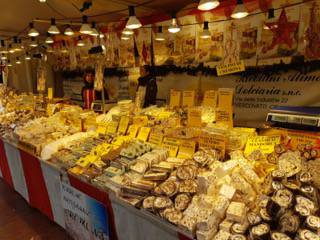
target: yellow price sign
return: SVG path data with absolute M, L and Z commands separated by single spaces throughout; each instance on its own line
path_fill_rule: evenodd
M 164 138 L 163 134 L 153 133 L 151 133 L 149 137 L 148 143 L 149 142 L 156 145 L 161 145 L 163 140 L 163 136 Z
M 111 121 L 109 124 L 108 122 L 107 133 L 113 134 L 117 133 L 118 124 L 119 123 L 115 121 Z
M 128 116 L 122 116 L 120 119 L 118 130 L 119 133 L 122 134 L 126 134 L 128 127 L 130 119 Z
M 180 107 L 181 97 L 181 92 L 176 90 L 171 89 L 170 92 L 170 103 L 169 105 L 171 109 L 175 107 Z
M 148 117 L 146 116 L 135 116 L 137 117 L 133 117 L 133 124 L 135 125 L 146 126 L 148 123 Z
M 53 99 L 53 88 L 48 88 L 48 99 L 51 100 Z
M 102 124 L 100 124 L 97 129 L 98 130 L 96 130 L 98 134 L 105 135 L 107 132 L 107 126 Z
M 207 90 L 209 91 L 205 91 L 204 97 L 202 105 L 205 106 L 209 107 L 216 108 L 217 104 L 217 91 L 213 90 Z
M 145 142 L 147 141 L 151 130 L 151 128 L 147 127 L 141 127 L 139 132 L 137 138 L 138 139 Z
M 169 156 L 172 157 L 176 157 L 179 149 L 179 140 L 174 138 L 171 138 L 167 137 L 169 138 L 164 138 L 162 145 L 162 147 L 168 150 L 169 152 Z
M 133 125 L 135 124 L 131 125 L 130 125 L 128 130 L 127 133 L 128 131 L 128 136 L 132 138 L 135 138 L 137 135 L 138 131 L 140 127 L 139 125 Z
M 220 65 L 216 67 L 218 77 L 219 76 L 220 76 L 234 73 L 239 72 L 245 71 L 245 66 L 244 61 L 240 61 L 236 62 L 227 64 Z
M 178 158 L 192 158 L 195 152 L 196 148 L 196 143 L 195 141 L 185 140 L 180 140 L 179 150 L 178 154 Z
M 199 138 L 199 147 L 202 148 L 209 148 L 218 150 L 223 158 L 225 155 L 226 144 L 226 140 L 225 136 L 220 134 L 202 133 Z
M 232 109 L 233 103 L 233 98 L 234 90 L 230 88 L 219 88 L 218 93 L 218 109 L 221 110 L 227 110 Z
M 227 109 L 229 110 L 217 110 L 216 113 L 216 121 L 217 125 L 220 125 L 225 126 L 231 128 L 233 127 L 233 113 L 232 109 Z
M 274 150 L 275 145 L 280 143 L 280 136 L 255 136 L 253 137 L 249 137 L 246 144 L 245 151 L 244 150 L 245 155 L 249 155 L 252 152 L 256 150 L 261 150 L 263 153 L 268 154 L 273 152 Z
M 202 112 L 200 108 L 189 108 L 188 111 L 188 126 L 191 127 L 201 127 L 202 123 Z
M 183 91 L 182 106 L 187 107 L 194 107 L 195 103 L 194 105 L 195 99 L 195 91 Z

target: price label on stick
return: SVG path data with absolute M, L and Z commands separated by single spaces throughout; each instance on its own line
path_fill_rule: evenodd
M 209 107 L 216 108 L 217 104 L 217 91 L 211 90 L 207 91 L 205 91 L 204 97 L 202 105 L 205 106 Z
M 181 97 L 181 93 L 182 92 L 178 91 L 171 89 L 170 92 L 170 105 L 169 105 L 171 109 L 175 107 L 180 107 Z
M 195 91 L 183 91 L 183 99 L 182 103 L 183 102 L 182 106 L 187 107 L 194 107 L 195 95 Z

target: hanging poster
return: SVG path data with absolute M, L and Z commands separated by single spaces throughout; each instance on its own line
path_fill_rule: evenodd
M 112 33 L 105 34 L 105 38 L 106 56 L 106 66 L 109 67 L 115 67 L 119 66 L 120 57 L 120 53 L 119 49 L 120 41 L 116 33 L 114 32 L 110 32 Z
M 172 58 L 174 51 L 174 35 L 168 32 L 167 27 L 164 27 L 165 25 L 169 25 L 169 22 L 163 22 L 159 24 L 163 27 L 163 35 L 165 39 L 166 40 L 160 41 L 155 39 L 157 32 L 158 31 L 154 32 L 153 30 L 153 39 L 154 57 L 155 65 L 168 65 L 173 64 L 173 58 Z
M 151 27 L 152 26 L 148 25 L 141 28 L 139 28 L 136 32 L 135 38 L 136 44 L 138 50 L 139 56 L 139 65 L 141 66 L 146 65 L 150 65 L 151 63 Z
M 76 240 L 109 240 L 108 217 L 104 205 L 94 199 L 72 187 L 69 185 L 62 182 L 61 185 L 61 193 L 62 205 L 64 209 L 66 231 Z
M 134 67 L 135 62 L 134 51 L 134 41 L 132 37 L 131 36 L 129 40 L 123 40 L 119 38 L 119 35 L 117 35 L 119 43 L 119 47 L 120 51 L 119 50 L 120 55 L 119 66 L 122 67 Z
M 240 57 L 239 58 L 239 53 L 238 36 L 237 27 L 234 22 L 232 22 L 226 24 L 226 38 L 224 47 L 225 49 L 225 53 L 224 57 L 223 64 L 227 64 L 231 63 L 238 62 Z

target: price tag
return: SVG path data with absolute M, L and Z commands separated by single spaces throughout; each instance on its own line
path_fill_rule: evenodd
M 154 132 L 150 134 L 148 142 L 149 142 L 156 145 L 161 145 L 163 140 L 163 136 L 164 138 L 163 134 L 154 133 Z
M 256 150 L 261 150 L 263 153 L 268 154 L 273 152 L 274 150 L 275 145 L 280 143 L 280 136 L 255 136 L 253 137 L 249 137 L 244 151 L 245 155 L 249 155 L 252 152 Z
M 195 95 L 195 91 L 183 91 L 183 101 L 182 106 L 190 107 L 194 107 Z
M 179 140 L 174 138 L 164 138 L 162 145 L 162 147 L 168 150 L 169 152 L 169 156 L 172 157 L 176 157 L 179 149 Z
M 233 114 L 232 109 L 227 109 L 229 110 L 217 110 L 216 113 L 216 121 L 217 125 L 226 126 L 224 127 L 232 128 L 233 126 Z
M 233 103 L 233 96 L 234 92 L 233 89 L 229 88 L 219 88 L 218 93 L 218 109 L 221 110 L 227 110 L 232 109 Z
M 135 125 L 146 126 L 148 123 L 148 117 L 146 116 L 135 116 L 137 117 L 133 117 L 133 124 Z
M 130 125 L 128 131 L 128 136 L 132 138 L 135 138 L 137 135 L 138 131 L 140 127 L 141 126 L 137 125 L 132 124 L 134 125 Z
M 319 146 L 320 140 L 320 134 L 318 133 L 308 133 L 299 131 L 289 130 L 288 131 L 288 135 L 290 138 L 291 139 L 290 144 L 291 144 L 293 148 L 295 148 L 300 144 L 308 144 L 315 145 Z
M 120 119 L 118 130 L 119 133 L 122 134 L 126 134 L 128 127 L 130 119 L 128 116 L 122 116 Z
M 53 88 L 48 88 L 48 99 L 51 100 L 53 99 Z
M 236 62 L 228 64 L 220 65 L 216 67 L 218 77 L 219 76 L 220 76 L 234 73 L 239 72 L 245 71 L 245 66 L 244 61 L 238 61 L 240 62 Z
M 179 150 L 178 154 L 178 158 L 192 158 L 195 152 L 196 148 L 196 143 L 195 141 L 185 140 L 180 140 Z
M 170 107 L 171 109 L 175 107 L 180 107 L 181 96 L 181 92 L 179 91 L 178 91 L 171 89 L 170 94 Z
M 107 125 L 100 124 L 97 129 L 98 130 L 96 130 L 98 134 L 105 135 L 107 132 Z
M 222 157 L 226 156 L 225 155 L 226 143 L 226 137 L 220 134 L 216 134 L 204 133 L 200 135 L 199 142 L 199 147 L 204 148 L 211 148 L 220 151 Z
M 151 130 L 151 128 L 147 127 L 141 127 L 138 134 L 137 139 L 138 139 L 145 142 L 147 141 Z
M 119 123 L 115 121 L 111 121 L 109 124 L 108 122 L 107 133 L 113 134 L 117 133 L 118 124 Z
M 205 106 L 209 107 L 216 108 L 217 104 L 217 91 L 213 90 L 208 90 L 210 91 L 205 91 L 204 97 L 202 105 Z
M 188 126 L 191 127 L 201 127 L 202 123 L 202 118 L 201 120 L 202 113 L 201 109 L 197 108 L 189 108 L 188 111 Z

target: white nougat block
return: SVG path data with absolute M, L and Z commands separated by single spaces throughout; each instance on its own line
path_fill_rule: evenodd
M 220 188 L 219 195 L 220 195 L 224 196 L 230 200 L 232 199 L 236 191 L 237 190 L 233 187 L 229 185 L 225 184 Z
M 224 219 L 219 225 L 219 230 L 223 230 L 227 232 L 230 232 L 231 228 L 233 224 L 233 222 L 226 219 Z
M 207 218 L 203 220 L 198 222 L 197 225 L 197 230 L 202 231 L 208 231 L 216 226 L 219 221 L 219 219 L 216 215 L 212 214 L 207 217 Z
M 217 229 L 218 228 L 214 227 L 213 228 L 206 231 L 201 231 L 199 230 L 196 232 L 197 240 L 208 240 L 212 239 L 215 234 L 217 233 Z
M 240 223 L 243 223 L 246 215 L 246 207 L 244 203 L 240 202 L 231 202 L 227 210 L 226 217 L 228 220 L 233 221 Z

